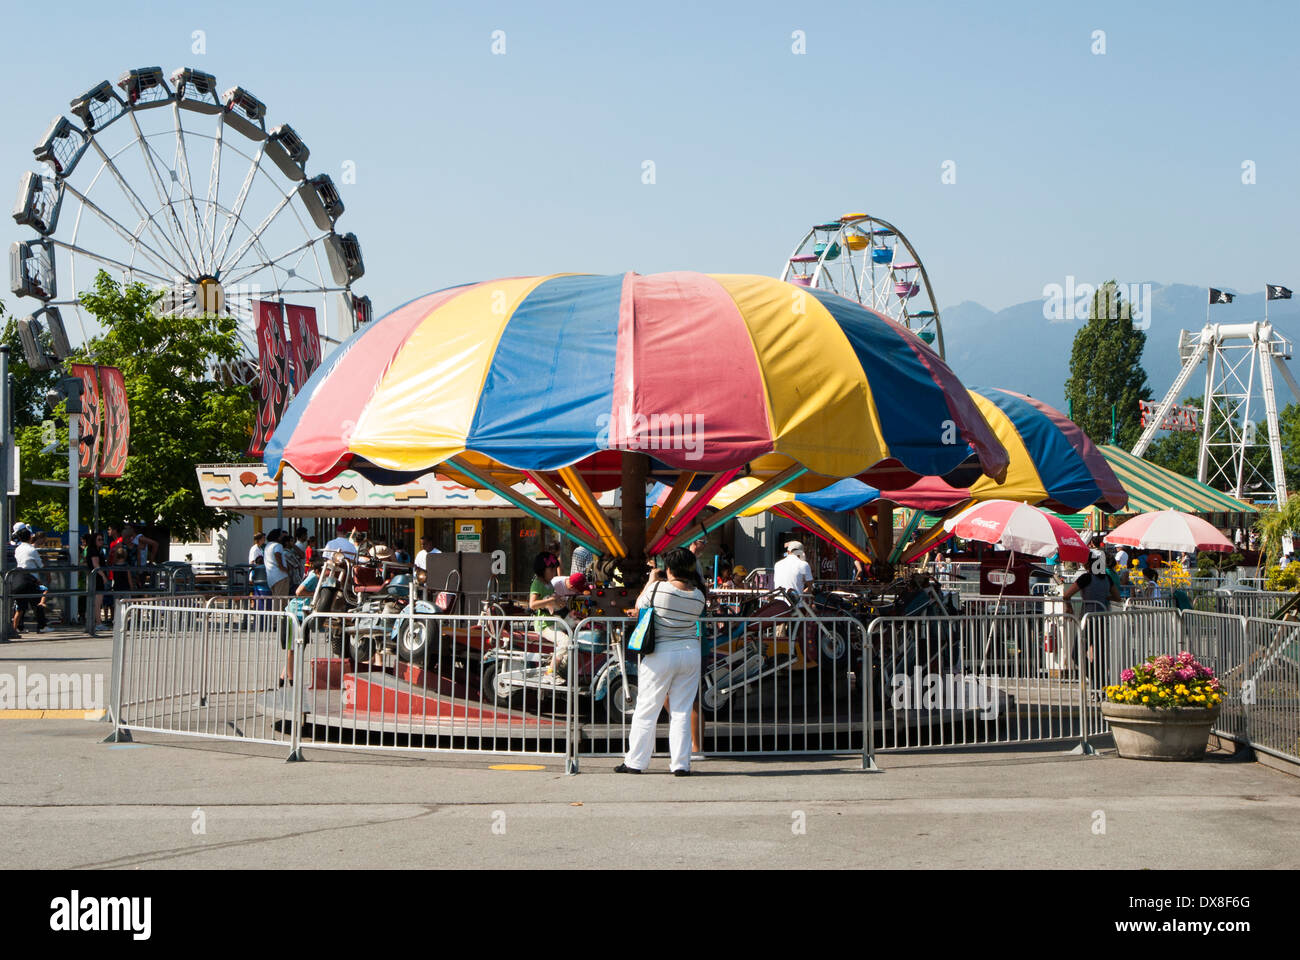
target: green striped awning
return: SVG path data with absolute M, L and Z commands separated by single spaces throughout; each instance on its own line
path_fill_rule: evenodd
M 1039 507 L 1043 512 L 1057 517 L 1077 532 L 1087 529 L 1095 529 L 1097 525 L 1093 518 L 1094 510 L 1092 509 L 1082 512 L 1070 514 L 1058 514 L 1051 510 L 1044 507 Z
M 1256 508 L 1209 486 L 1133 455 L 1113 445 L 1100 445 L 1100 450 L 1129 496 L 1129 502 L 1123 513 L 1141 513 L 1170 509 L 1195 514 L 1257 512 Z

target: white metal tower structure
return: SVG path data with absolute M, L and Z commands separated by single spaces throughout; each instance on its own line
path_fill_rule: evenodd
M 1292 355 L 1292 343 L 1266 322 L 1205 325 L 1201 331 L 1180 331 L 1179 349 L 1183 367 L 1131 452 L 1141 457 L 1203 360 L 1206 364 L 1197 480 L 1216 486 L 1221 485 L 1238 498 L 1249 492 L 1255 500 L 1272 494 L 1280 504 L 1287 496 L 1273 373 L 1275 368 L 1299 401 L 1300 390 L 1286 363 Z M 1272 475 L 1265 475 L 1248 459 L 1248 452 L 1257 442 L 1253 411 L 1257 416 L 1261 403 L 1267 426 Z

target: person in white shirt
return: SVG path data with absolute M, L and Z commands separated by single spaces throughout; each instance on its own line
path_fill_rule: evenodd
M 36 547 L 31 544 L 31 530 L 25 526 L 14 534 L 16 567 L 24 572 L 14 580 L 12 592 L 16 603 L 12 621 L 13 635 L 18 635 L 21 631 L 25 612 L 30 607 L 34 609 L 37 623 L 37 633 L 47 632 L 45 609 L 40 602 L 40 581 L 35 571 L 43 567 L 43 562 Z
M 284 548 L 281 542 L 272 541 L 267 543 L 264 561 L 266 572 L 267 583 L 272 596 L 289 596 L 291 585 L 288 567 L 285 562 L 283 552 Z
M 581 573 L 573 573 L 567 576 L 561 575 L 550 580 L 556 597 L 563 599 L 584 594 L 587 587 L 585 575 Z
M 1121 546 L 1117 551 L 1115 555 L 1116 564 L 1123 570 L 1127 570 L 1129 566 L 1129 555 L 1126 549 Z
M 773 573 L 774 585 L 777 589 L 791 590 L 797 594 L 811 592 L 811 586 L 814 580 L 812 569 L 805 559 L 804 549 L 800 541 L 788 541 L 785 545 L 786 555 L 774 565 Z
M 264 563 L 265 551 L 265 543 L 266 535 L 261 532 L 254 533 L 253 543 L 249 550 L 248 561 L 249 565 L 260 565 Z
M 351 560 L 357 559 L 359 552 L 359 544 L 365 537 L 364 533 L 355 529 L 347 536 L 341 534 L 325 544 L 323 549 L 326 560 L 336 554 L 341 554 Z
M 437 554 L 442 552 L 433 546 L 433 538 L 424 535 L 421 539 L 421 550 L 415 555 L 414 564 L 418 569 L 427 571 L 427 558 L 429 554 Z

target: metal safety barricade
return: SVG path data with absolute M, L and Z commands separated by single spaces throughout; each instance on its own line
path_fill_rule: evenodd
M 865 753 L 862 662 L 866 629 L 852 617 L 744 616 L 703 618 L 700 622 L 701 678 L 695 714 L 699 721 L 692 737 L 696 749 L 713 756 L 760 756 Z M 570 661 L 574 684 L 578 751 L 583 756 L 619 756 L 626 753 L 637 703 L 639 658 L 625 655 L 625 636 L 635 621 L 622 618 L 587 618 L 573 627 L 574 651 Z M 667 716 L 660 712 L 656 735 L 661 742 L 667 735 Z
M 119 605 L 114 632 L 114 651 L 110 717 L 118 740 L 133 731 L 166 733 L 267 743 L 289 743 L 290 736 L 267 705 L 277 690 L 277 681 L 287 666 L 294 625 L 283 609 L 213 610 L 198 596 L 136 599 Z
M 878 618 L 867 630 L 873 659 L 874 704 L 880 727 L 878 750 L 1022 743 L 1080 738 L 1081 689 L 1078 678 L 1078 632 L 1072 615 L 1034 613 L 988 615 Z
M 1201 663 L 1211 667 L 1220 681 L 1223 698 L 1214 732 L 1260 751 L 1300 764 L 1300 622 L 1186 611 L 1182 615 L 1185 645 Z
M 624 754 L 637 701 L 638 662 L 624 653 L 630 618 L 590 618 L 577 622 L 505 612 L 505 606 L 486 603 L 480 616 L 436 614 L 422 603 L 375 598 L 360 611 L 302 613 L 300 599 L 189 595 L 123 600 L 115 626 L 109 716 L 118 740 L 140 731 L 285 745 L 296 758 L 305 746 L 558 757 L 575 773 L 579 757 Z M 1225 697 L 1215 732 L 1300 764 L 1300 622 L 1192 610 L 1149 609 L 1087 614 L 1082 620 L 1044 603 L 1038 612 L 874 619 L 867 628 L 854 617 L 814 617 L 778 612 L 702 619 L 697 748 L 719 757 L 861 753 L 864 767 L 872 767 L 876 750 L 1028 743 L 1091 738 L 1107 732 L 1100 708 L 1108 685 L 1118 682 L 1121 671 L 1154 655 L 1189 651 L 1219 676 Z M 667 733 L 660 715 L 657 737 Z
M 1081 690 L 1085 714 L 1085 736 L 1100 735 L 1108 730 L 1100 712 L 1106 687 L 1119 681 L 1120 672 L 1134 663 L 1143 662 L 1149 655 L 1166 652 L 1177 652 L 1181 637 L 1181 622 L 1177 610 L 1162 608 L 1129 608 L 1120 611 L 1086 613 L 1080 623 Z
M 355 748 L 508 755 L 523 754 L 564 758 L 571 770 L 572 683 L 569 627 L 560 619 L 533 616 L 449 615 L 418 611 L 413 603 L 403 611 L 378 609 L 349 612 L 312 612 L 302 622 L 292 714 L 331 734 L 307 744 L 315 748 Z M 304 745 L 295 739 L 295 754 Z

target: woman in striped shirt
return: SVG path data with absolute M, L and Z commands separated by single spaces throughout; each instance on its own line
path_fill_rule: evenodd
M 666 571 L 652 570 L 650 580 L 637 601 L 637 609 L 652 608 L 655 619 L 655 651 L 642 658 L 639 664 L 637 702 L 631 725 L 629 748 L 624 763 L 615 768 L 618 773 L 640 773 L 648 767 L 654 746 L 656 720 L 666 696 L 670 713 L 670 770 L 677 776 L 689 776 L 691 752 L 690 710 L 699 689 L 701 661 L 698 625 L 708 602 L 695 568 L 695 556 L 688 550 L 679 548 L 669 552 L 665 559 Z

